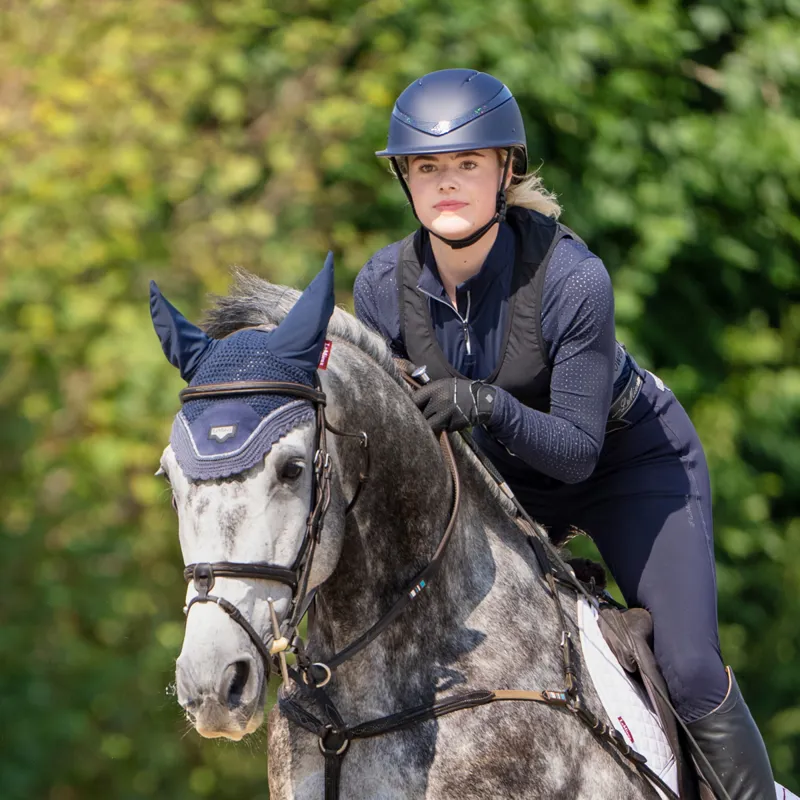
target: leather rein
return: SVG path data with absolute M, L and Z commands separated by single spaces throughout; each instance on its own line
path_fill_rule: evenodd
M 331 461 L 325 433 L 360 439 L 364 466 L 354 495 L 346 509 L 347 516 L 353 509 L 369 474 L 369 444 L 366 432 L 350 433 L 333 428 L 325 417 L 326 395 L 318 388 L 290 382 L 255 381 L 197 385 L 180 391 L 180 401 L 259 394 L 281 394 L 311 401 L 316 409 L 316 449 L 314 461 L 314 485 L 304 538 L 292 568 L 268 563 L 217 562 L 189 564 L 184 570 L 184 577 L 198 592 L 183 609 L 186 616 L 195 603 L 214 602 L 245 630 L 264 660 L 267 680 L 271 671 L 282 673 L 284 683 L 278 694 L 279 709 L 289 720 L 317 736 L 319 748 L 325 760 L 325 800 L 338 800 L 342 761 L 352 740 L 374 737 L 461 710 L 499 701 L 523 701 L 540 703 L 570 711 L 604 743 L 611 746 L 671 800 L 679 800 L 678 795 L 646 765 L 644 757 L 630 747 L 618 731 L 591 712 L 582 701 L 578 677 L 573 664 L 573 647 L 557 585 L 567 586 L 596 604 L 596 598 L 579 582 L 571 568 L 565 564 L 543 531 L 526 513 L 502 479 L 471 442 L 470 436 L 464 437 L 505 494 L 513 501 L 519 514 L 513 518 L 532 547 L 557 610 L 562 629 L 561 646 L 566 688 L 541 691 L 509 690 L 479 690 L 451 695 L 435 702 L 348 727 L 324 687 L 338 667 L 368 645 L 390 625 L 426 590 L 438 571 L 454 529 L 461 501 L 460 477 L 447 433 L 439 435 L 439 443 L 452 478 L 453 496 L 448 524 L 429 563 L 413 580 L 385 615 L 346 647 L 323 662 L 312 662 L 297 631 L 313 600 L 315 590 L 308 591 L 309 574 L 330 500 Z M 270 599 L 273 633 L 265 642 L 233 603 L 210 593 L 217 576 L 279 581 L 292 589 L 292 602 L 287 620 L 279 627 Z M 322 720 L 288 695 L 290 679 L 302 696 L 322 709 Z M 296 655 L 296 668 L 286 666 L 286 652 Z M 408 384 L 417 389 L 419 384 L 403 372 Z

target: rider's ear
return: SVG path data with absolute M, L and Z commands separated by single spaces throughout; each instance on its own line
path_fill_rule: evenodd
M 324 345 L 326 329 L 334 308 L 334 263 L 333 254 L 329 252 L 324 266 L 295 304 L 284 319 L 269 335 L 267 347 L 271 353 L 288 363 L 310 372 L 316 370 Z
M 150 307 L 152 320 L 163 350 L 170 363 L 178 369 L 183 379 L 189 382 L 200 364 L 218 343 L 199 328 L 188 321 L 162 294 L 154 281 L 150 281 Z

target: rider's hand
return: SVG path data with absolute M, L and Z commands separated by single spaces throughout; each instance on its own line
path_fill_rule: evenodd
M 450 432 L 461 430 L 467 427 L 488 423 L 493 412 L 496 389 L 490 385 L 467 379 L 448 378 L 433 381 L 414 392 L 413 399 L 430 424 L 434 432 L 446 431 Z

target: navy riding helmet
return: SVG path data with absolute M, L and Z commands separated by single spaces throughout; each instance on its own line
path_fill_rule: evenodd
M 524 174 L 527 169 L 527 155 L 524 125 L 518 105 L 509 89 L 500 81 L 488 74 L 466 69 L 447 69 L 425 75 L 406 88 L 397 99 L 391 116 L 387 147 L 375 155 L 389 158 L 413 209 L 413 202 L 406 182 L 399 168 L 397 158 L 425 154 L 448 153 L 493 148 L 509 150 L 498 191 L 496 213 L 492 219 L 469 237 L 453 241 L 432 233 L 455 249 L 466 247 L 478 241 L 495 224 L 505 218 L 506 202 L 504 185 L 513 156 L 519 173 Z

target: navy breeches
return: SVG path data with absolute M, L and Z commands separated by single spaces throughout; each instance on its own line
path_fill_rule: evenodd
M 596 544 L 629 605 L 648 608 L 654 619 L 654 651 L 677 711 L 689 723 L 712 711 L 725 698 L 728 682 L 720 652 L 718 628 L 710 485 L 706 461 L 697 433 L 683 408 L 668 388 L 648 372 L 640 395 L 626 416 L 625 427 L 607 435 L 597 467 L 588 480 L 572 486 L 551 481 L 550 485 L 520 480 L 521 474 L 506 477 L 531 517 L 558 531 L 573 525 L 587 532 Z

